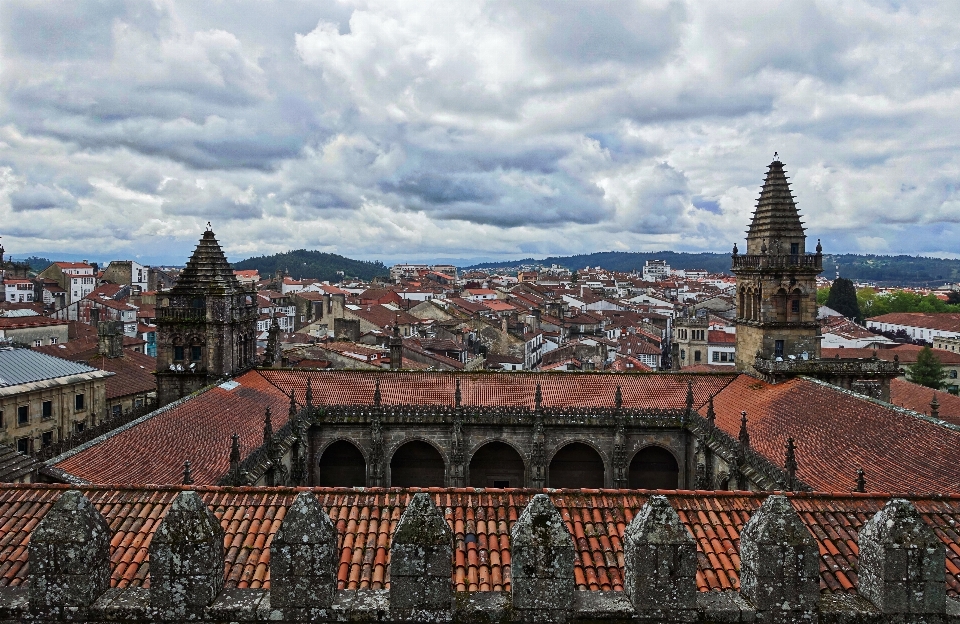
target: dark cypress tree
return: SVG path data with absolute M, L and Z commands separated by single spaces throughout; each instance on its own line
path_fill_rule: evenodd
M 940 360 L 936 355 L 931 348 L 927 346 L 922 349 L 918 352 L 916 363 L 908 368 L 907 373 L 908 380 L 915 383 L 935 389 L 939 389 L 943 386 L 947 373 Z
M 837 278 L 832 285 L 825 305 L 851 319 L 861 321 L 862 319 L 857 297 L 856 289 L 853 283 L 850 279 L 842 278 Z

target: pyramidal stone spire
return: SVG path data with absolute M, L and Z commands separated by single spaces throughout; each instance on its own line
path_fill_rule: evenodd
M 803 243 L 806 235 L 786 176 L 783 163 L 776 159 L 768 165 L 768 170 L 748 232 L 748 254 L 761 254 L 761 247 L 765 244 L 770 253 L 795 254 L 791 249 L 791 243 L 799 244 L 796 253 L 805 254 Z
M 221 294 L 239 293 L 242 289 L 223 251 L 212 230 L 207 229 L 204 233 L 187 264 L 179 276 L 176 283 L 171 292 L 177 294 L 206 293 L 212 291 L 217 291 Z

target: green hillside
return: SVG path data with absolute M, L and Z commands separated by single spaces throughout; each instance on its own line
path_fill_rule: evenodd
M 355 260 L 336 254 L 301 249 L 268 256 L 252 257 L 232 264 L 235 270 L 257 269 L 263 279 L 272 276 L 278 270 L 287 271 L 294 279 L 311 278 L 335 282 L 345 278 L 357 278 L 370 281 L 375 277 L 389 275 L 389 269 L 379 261 L 372 262 Z M 343 276 L 337 273 L 343 271 Z

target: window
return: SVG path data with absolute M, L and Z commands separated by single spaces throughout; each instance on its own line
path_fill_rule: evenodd
M 29 406 L 26 405 L 17 407 L 18 417 L 18 425 L 25 425 L 29 423 Z
M 799 246 L 800 248 L 799 243 L 791 243 L 790 246 L 790 251 L 791 255 L 797 255 L 800 253 Z
M 680 352 L 680 358 L 681 360 L 685 359 L 685 350 L 681 349 Z
M 184 361 L 184 354 L 185 350 L 183 346 L 174 346 L 174 361 Z
M 46 419 L 52 417 L 53 413 L 52 406 L 52 401 L 43 401 L 42 406 L 42 418 Z
M 83 421 L 78 421 L 74 423 L 75 434 L 76 433 L 82 433 L 85 429 L 85 422 Z
M 44 447 L 48 446 L 52 444 L 53 438 L 53 431 L 48 431 L 41 434 L 41 445 Z
M 716 352 L 713 352 L 712 360 L 715 362 L 719 362 L 720 360 L 720 352 L 714 351 Z
M 17 440 L 17 449 L 19 453 L 26 455 L 30 453 L 30 442 L 31 442 L 30 438 L 25 437 Z
M 122 413 L 122 406 L 120 405 L 115 405 L 113 406 L 112 407 L 112 413 L 113 417 L 117 417 L 121 415 Z
M 75 395 L 75 411 L 83 411 L 85 408 L 85 396 L 82 392 Z
M 777 357 L 782 358 L 784 353 L 784 340 L 776 340 L 775 345 L 774 356 Z
M 143 399 L 138 398 L 138 399 L 135 400 L 135 406 L 138 407 L 142 407 L 143 405 Z
M 954 369 L 949 371 L 949 378 L 953 379 L 957 379 L 958 378 L 958 374 L 957 370 Z
M 698 350 L 694 352 L 694 361 L 696 362 L 700 362 L 701 360 L 701 352 Z
M 791 301 L 791 309 L 792 313 L 798 314 L 800 311 L 800 301 L 797 299 L 795 299 Z
M 196 362 L 201 360 L 201 346 L 191 346 L 191 361 Z
M 38 347 L 42 346 L 42 339 L 36 339 L 38 340 L 34 340 L 34 347 Z
M 55 345 L 58 344 L 58 337 L 54 336 L 55 337 L 50 337 L 50 343 L 51 345 Z

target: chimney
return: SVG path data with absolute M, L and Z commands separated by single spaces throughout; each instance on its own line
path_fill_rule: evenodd
M 398 314 L 393 327 L 393 333 L 389 340 L 390 356 L 390 369 L 402 369 L 403 351 L 403 341 L 400 332 L 398 321 L 399 316 Z
M 119 321 L 101 321 L 97 323 L 98 337 L 98 341 L 97 354 L 111 358 L 122 357 L 123 339 L 123 323 Z
M 539 308 L 535 308 L 531 310 L 531 328 L 532 332 L 536 333 L 540 331 L 541 312 Z

